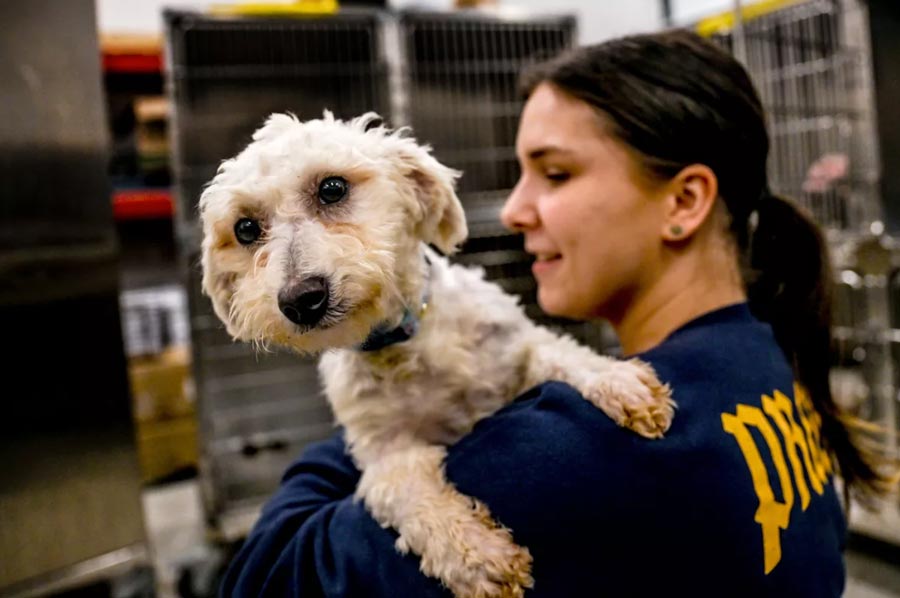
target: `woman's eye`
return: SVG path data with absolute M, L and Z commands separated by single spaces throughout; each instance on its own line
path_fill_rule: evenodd
M 343 177 L 328 177 L 319 184 L 318 193 L 318 198 L 322 204 L 332 204 L 342 200 L 346 195 L 349 189 L 349 184 Z
M 236 223 L 234 227 L 235 238 L 243 245 L 249 245 L 257 241 L 261 235 L 262 231 L 258 221 L 250 218 L 241 218 Z
M 570 174 L 568 172 L 556 171 L 553 171 L 545 173 L 545 177 L 550 180 L 557 183 L 566 181 L 570 178 Z

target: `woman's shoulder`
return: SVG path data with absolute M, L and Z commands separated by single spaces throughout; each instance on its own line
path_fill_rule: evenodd
M 740 403 L 758 403 L 763 395 L 770 395 L 776 391 L 793 395 L 793 372 L 769 325 L 754 318 L 746 304 L 738 304 L 704 315 L 674 332 L 661 345 L 635 356 L 651 365 L 661 380 L 671 386 L 680 415 L 723 412 Z
M 716 414 L 676 412 L 674 428 L 662 439 L 646 439 L 618 426 L 571 387 L 561 382 L 547 382 L 531 390 L 510 406 L 478 424 L 473 432 L 450 450 L 446 464 L 447 477 L 462 493 L 482 499 L 498 521 L 514 530 L 516 541 L 530 547 L 537 562 L 561 563 L 583 558 L 577 547 L 589 538 L 604 537 L 604 544 L 590 548 L 598 554 L 668 528 L 678 535 L 690 512 L 716 510 L 732 500 L 726 487 L 739 463 L 733 463 L 717 443 L 722 431 Z M 710 538 L 720 533 L 713 519 L 699 521 L 691 533 Z
M 576 389 L 562 382 L 549 381 L 530 390 L 509 406 L 479 423 L 471 433 L 450 449 L 447 460 L 448 477 L 463 492 L 479 496 L 493 509 L 508 510 L 511 520 L 528 519 L 527 506 L 541 510 L 577 509 L 594 509 L 607 500 L 614 502 L 633 491 L 635 479 L 662 481 L 669 459 L 663 445 L 667 440 L 650 440 L 620 426 L 584 398 Z M 517 499 L 527 495 L 527 502 Z M 500 520 L 506 522 L 501 512 Z
M 660 494 L 687 502 L 699 496 L 729 498 L 730 489 L 713 490 L 721 480 L 729 480 L 745 466 L 723 424 L 723 415 L 736 413 L 738 404 L 761 406 L 762 397 L 778 391 L 792 396 L 793 379 L 786 361 L 768 327 L 750 316 L 745 306 L 734 306 L 700 319 L 678 331 L 657 348 L 639 356 L 653 367 L 662 381 L 670 385 L 677 408 L 672 426 L 663 439 L 651 441 L 619 426 L 567 384 L 551 380 L 532 389 L 498 413 L 482 421 L 448 453 L 447 474 L 458 487 L 506 509 L 511 501 L 513 514 L 525 518 L 519 503 L 534 505 L 539 509 L 575 508 L 579 499 L 558 493 L 565 486 L 575 495 L 583 498 L 585 507 L 629 502 L 637 510 L 642 505 L 634 496 Z M 514 501 L 515 496 L 529 496 L 529 501 Z M 648 511 L 656 503 L 648 501 Z
M 654 472 L 639 464 L 642 452 L 638 445 L 652 442 L 619 427 L 607 416 L 582 397 L 576 389 L 564 383 L 551 381 L 531 389 L 512 404 L 477 424 L 474 430 L 450 449 L 446 462 L 447 478 L 464 494 L 477 497 L 489 507 L 493 517 L 516 532 L 516 541 L 533 548 L 561 545 L 565 539 L 552 536 L 586 523 L 596 526 L 609 514 L 615 513 L 612 505 L 632 493 L 634 479 Z

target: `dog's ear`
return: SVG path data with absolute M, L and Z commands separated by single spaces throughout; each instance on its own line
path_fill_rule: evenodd
M 446 255 L 454 253 L 466 238 L 468 233 L 466 219 L 461 203 L 456 194 L 455 182 L 461 173 L 443 165 L 431 155 L 427 147 L 411 144 L 402 151 L 402 160 L 406 168 L 405 175 L 414 186 L 422 217 L 419 223 L 419 233 L 422 240 L 435 246 Z

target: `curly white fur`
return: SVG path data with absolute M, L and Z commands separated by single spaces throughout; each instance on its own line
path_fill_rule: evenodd
M 513 543 L 510 531 L 496 524 L 483 504 L 458 493 L 443 477 L 444 448 L 468 433 L 477 421 L 494 413 L 526 389 L 551 378 L 569 382 L 616 421 L 652 438 L 660 435 L 670 423 L 674 409 L 667 390 L 645 364 L 610 360 L 530 322 L 516 300 L 485 280 L 481 271 L 452 265 L 424 245 L 432 244 L 448 254 L 467 237 L 465 218 L 453 186 L 458 173 L 442 165 L 404 132 L 372 126 L 377 116 L 371 113 L 345 123 L 326 112 L 323 119 L 301 122 L 289 115 L 272 115 L 243 152 L 223 164 L 199 201 L 203 226 L 203 287 L 232 336 L 261 346 L 280 345 L 305 354 L 323 352 L 319 369 L 336 419 L 345 429 L 349 450 L 363 473 L 357 493 L 378 521 L 399 531 L 398 549 L 420 554 L 422 571 L 439 579 L 460 598 L 517 597 L 531 584 L 529 551 Z M 280 313 L 277 296 L 287 284 L 315 276 L 326 277 L 330 292 L 324 320 L 310 329 L 297 326 Z M 416 337 L 368 354 L 355 349 L 377 324 L 399 322 L 405 310 L 418 306 L 427 286 L 430 300 Z M 323 205 L 315 198 L 318 183 L 336 175 L 349 182 L 350 193 L 336 205 Z M 235 238 L 234 225 L 241 217 L 259 220 L 264 234 L 255 244 L 243 245 Z

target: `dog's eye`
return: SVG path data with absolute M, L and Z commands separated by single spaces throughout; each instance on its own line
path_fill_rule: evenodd
M 261 235 L 261 228 L 257 220 L 247 218 L 243 218 L 238 220 L 234 227 L 235 236 L 240 244 L 247 245 L 251 244 L 258 240 Z
M 328 177 L 320 183 L 318 191 L 318 196 L 321 203 L 326 204 L 333 204 L 343 199 L 346 195 L 349 189 L 349 184 L 343 177 Z

